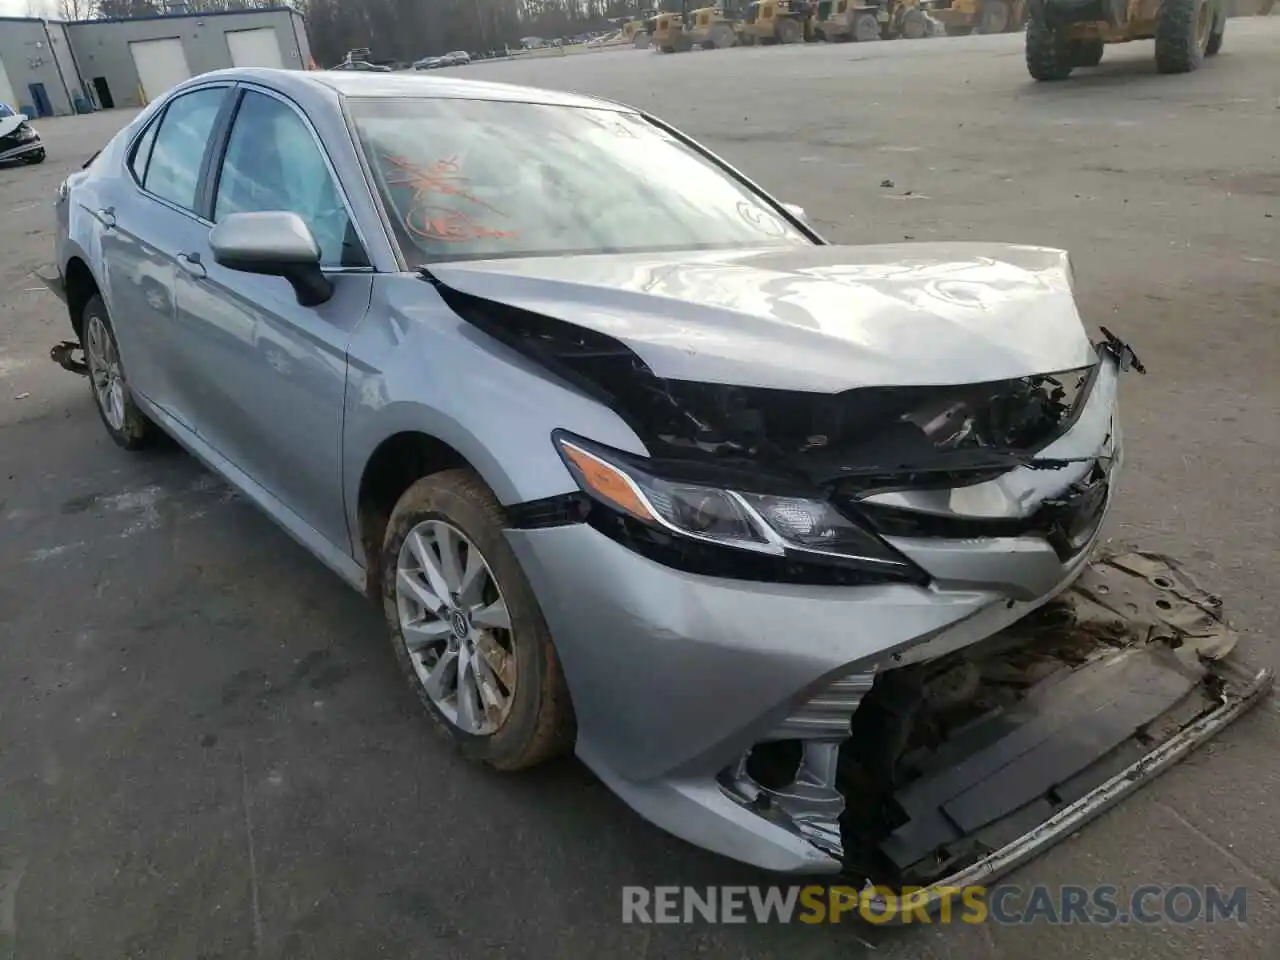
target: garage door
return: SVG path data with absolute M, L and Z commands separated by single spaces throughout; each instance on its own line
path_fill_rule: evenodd
M 148 102 L 153 101 L 177 84 L 189 79 L 191 75 L 182 42 L 178 37 L 154 40 L 130 42 L 129 46 L 132 57 L 136 66 L 143 92 Z
M 3 62 L 0 60 L 0 103 L 8 104 L 16 111 L 20 110 L 21 106 L 16 99 L 13 89 L 10 84 Z
M 283 68 L 284 64 L 275 28 L 271 27 L 226 32 L 226 38 L 233 65 L 239 67 L 256 67 Z

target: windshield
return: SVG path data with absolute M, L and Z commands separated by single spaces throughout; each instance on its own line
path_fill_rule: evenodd
M 465 259 L 802 245 L 812 242 L 765 201 L 706 158 L 636 114 L 608 110 L 472 99 L 378 99 L 355 99 L 349 104 L 358 136 L 407 261 L 413 264 Z

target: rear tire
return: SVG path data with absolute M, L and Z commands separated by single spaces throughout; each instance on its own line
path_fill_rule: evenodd
M 791 44 L 803 42 L 804 34 L 803 28 L 800 23 L 792 19 L 786 19 L 780 21 L 777 26 L 777 33 L 778 41 L 783 44 Z
M 551 637 L 532 589 L 503 533 L 506 520 L 503 510 L 482 480 L 469 469 L 454 469 L 421 478 L 403 494 L 393 510 L 384 539 L 382 559 L 383 607 L 398 664 L 436 725 L 456 741 L 465 756 L 504 771 L 532 767 L 567 752 L 573 746 L 576 730 L 569 693 Z M 485 625 L 478 628 L 481 613 L 466 614 L 471 638 L 459 643 L 456 634 L 447 632 L 424 642 L 430 628 L 452 622 L 452 615 L 409 617 L 410 625 L 418 628 L 413 654 L 406 642 L 398 575 L 406 570 L 401 556 L 411 535 L 419 534 L 418 544 L 440 564 L 435 570 L 453 587 L 437 549 L 446 546 L 441 539 L 431 543 L 421 531 L 451 527 L 451 541 L 456 547 L 459 533 L 467 543 L 468 551 L 452 572 L 465 585 L 467 577 L 459 574 L 463 565 L 470 569 L 470 550 L 476 550 L 485 567 L 469 581 L 482 586 L 488 597 L 466 596 L 468 589 L 463 585 L 450 604 L 460 610 L 492 602 L 495 596 L 505 604 L 507 628 L 493 628 L 495 603 L 488 607 Z M 488 654 L 473 653 L 469 661 L 499 662 L 499 668 L 487 667 L 488 689 L 505 690 L 509 705 L 500 720 L 485 711 L 482 695 L 468 701 L 478 722 L 494 728 L 475 734 L 463 729 L 462 676 L 455 672 L 453 718 L 436 703 L 425 682 L 432 679 L 447 691 L 449 678 L 435 679 L 436 670 L 446 649 L 453 650 L 458 671 L 468 648 L 479 650 L 482 642 Z
M 1201 65 L 1209 41 L 1214 15 L 1211 0 L 1162 0 L 1157 15 L 1155 46 L 1155 58 L 1158 72 L 1168 74 L 1193 72 Z
M 881 30 L 879 22 L 873 13 L 860 13 L 854 19 L 852 32 L 854 40 L 858 42 L 868 42 L 881 39 Z
M 134 451 L 145 449 L 153 445 L 161 435 L 160 430 L 137 406 L 130 389 L 111 320 L 102 297 L 95 294 L 85 305 L 81 317 L 82 343 L 89 376 L 89 383 L 95 407 L 111 439 L 124 450 Z
M 1086 68 L 1095 67 L 1100 63 L 1104 55 L 1105 45 L 1101 40 L 1081 40 L 1072 42 L 1072 63 L 1074 67 L 1082 67 Z
M 1224 38 L 1226 22 L 1225 4 L 1218 12 L 1215 25 L 1210 35 L 1205 51 L 1205 56 L 1215 56 L 1221 49 Z
M 1028 21 L 1025 39 L 1025 54 L 1027 67 L 1030 74 L 1037 81 L 1058 81 L 1067 79 L 1073 68 L 1071 43 L 1050 28 L 1033 19 Z

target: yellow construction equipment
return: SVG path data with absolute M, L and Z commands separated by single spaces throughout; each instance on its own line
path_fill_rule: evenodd
M 723 4 L 701 6 L 696 9 L 686 11 L 683 15 L 684 31 L 690 46 L 699 46 L 705 49 L 721 49 L 738 45 L 737 21 Z
M 621 33 L 623 39 L 630 42 L 637 48 L 642 49 L 648 47 L 651 39 L 647 24 L 648 20 L 656 15 L 656 11 L 647 10 L 642 12 L 639 16 L 628 19 L 622 24 Z
M 1093 0 L 1084 6 L 1077 0 L 1028 0 L 1029 15 L 1025 41 L 1025 55 L 1028 71 L 1036 81 L 1065 80 L 1075 68 L 1096 66 L 1102 59 L 1105 45 L 1154 38 L 1156 67 L 1159 73 L 1184 73 L 1199 69 L 1204 58 L 1217 54 L 1222 46 L 1227 19 L 1225 0 Z
M 942 23 L 948 36 L 961 36 L 973 33 L 988 34 L 1015 32 L 1022 29 L 1027 19 L 1027 0 L 938 0 L 929 9 L 930 16 Z
M 743 45 L 796 43 L 817 40 L 818 36 L 814 28 L 814 15 L 818 4 L 810 0 L 754 0 L 747 5 L 743 19 L 737 26 L 739 40 Z
M 657 13 L 650 21 L 650 45 L 660 52 L 666 54 L 687 51 L 692 47 L 684 33 L 684 19 L 682 13 L 667 9 Z
M 834 42 L 869 41 L 894 38 L 919 39 L 928 36 L 929 24 L 920 0 L 819 0 L 815 17 L 815 28 L 826 40 Z

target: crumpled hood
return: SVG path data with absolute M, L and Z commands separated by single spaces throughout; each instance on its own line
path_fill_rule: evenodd
M 661 378 L 831 393 L 863 386 L 940 385 L 1000 380 L 1082 367 L 1097 359 L 1074 304 L 1067 253 L 1050 248 L 976 243 L 906 243 L 871 246 L 812 246 L 730 251 L 605 255 L 452 262 L 427 267 L 434 279 L 457 291 L 553 317 L 611 336 L 627 345 Z

